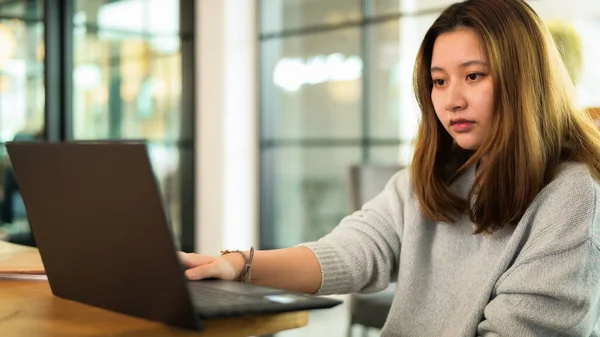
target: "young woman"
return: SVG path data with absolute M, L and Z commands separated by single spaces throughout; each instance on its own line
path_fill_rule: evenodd
M 397 291 L 381 336 L 600 336 L 600 200 L 600 134 L 589 117 L 575 106 L 573 86 L 547 29 L 529 5 L 520 0 L 469 0 L 449 6 L 426 33 L 417 57 L 414 77 L 416 95 L 423 113 L 411 167 L 396 174 L 382 193 L 357 212 L 347 217 L 328 235 L 318 241 L 286 249 L 255 252 L 251 268 L 252 282 L 309 293 L 325 294 L 379 291 L 397 279 Z M 211 277 L 234 280 L 244 271 L 244 254 L 227 254 L 217 257 L 181 253 L 188 278 L 193 280 Z

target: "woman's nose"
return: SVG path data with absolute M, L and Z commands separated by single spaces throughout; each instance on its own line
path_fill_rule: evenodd
M 465 108 L 467 103 L 464 94 L 461 84 L 450 84 L 446 92 L 446 96 L 445 109 L 452 112 L 454 111 L 461 110 Z

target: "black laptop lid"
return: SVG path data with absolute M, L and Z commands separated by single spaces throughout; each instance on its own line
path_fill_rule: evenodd
M 136 316 L 194 329 L 199 327 L 190 299 L 184 275 L 178 260 L 172 234 L 164 210 L 145 144 L 141 143 L 93 142 L 76 143 L 8 142 L 7 148 L 26 207 L 29 220 L 54 294 L 61 297 Z

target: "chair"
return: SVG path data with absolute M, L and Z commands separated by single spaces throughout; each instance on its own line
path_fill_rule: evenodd
M 367 336 L 369 328 L 381 329 L 385 322 L 390 309 L 394 294 L 395 288 L 395 284 L 391 284 L 388 288 L 380 292 L 372 294 L 352 294 L 350 297 L 350 320 L 348 330 L 348 337 L 352 336 L 352 327 L 357 324 L 363 326 L 363 336 Z M 352 166 L 349 171 L 349 187 L 350 205 L 351 211 L 359 210 L 363 204 L 370 200 L 382 191 L 391 177 L 403 167 L 396 165 L 383 166 L 377 165 L 359 165 L 357 166 Z

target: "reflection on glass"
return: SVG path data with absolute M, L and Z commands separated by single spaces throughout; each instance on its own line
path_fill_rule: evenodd
M 318 25 L 338 25 L 348 21 L 356 21 L 361 19 L 362 15 L 361 0 L 260 0 L 260 20 L 262 33 L 278 33 L 285 30 L 300 29 Z
M 180 155 L 178 147 L 181 125 L 181 85 L 182 81 L 179 27 L 179 0 L 122 0 L 118 1 L 98 0 L 77 0 L 75 4 L 73 42 L 74 55 L 73 134 L 76 139 L 142 139 L 150 141 L 149 151 L 154 169 L 162 191 L 166 209 L 171 218 L 175 234 L 180 233 L 180 195 L 179 191 Z
M 361 137 L 362 76 L 363 62 L 360 56 L 360 28 L 348 28 L 325 33 L 313 34 L 297 37 L 267 40 L 262 43 L 262 94 L 263 110 L 262 115 L 263 139 L 350 138 Z
M 332 230 L 348 212 L 347 178 L 349 168 L 360 161 L 360 147 L 282 148 L 263 149 L 261 159 L 263 179 L 261 179 L 261 248 L 272 248 L 292 246 L 304 241 L 315 240 Z

